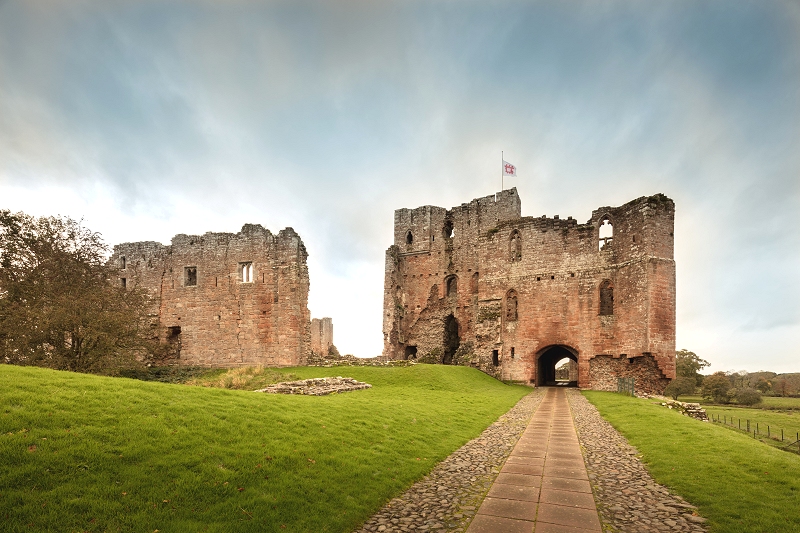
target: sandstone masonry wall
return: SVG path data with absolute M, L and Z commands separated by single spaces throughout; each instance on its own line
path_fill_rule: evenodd
M 291 227 L 274 234 L 260 225 L 246 224 L 239 233 L 206 233 L 202 235 L 175 235 L 170 246 L 154 242 L 125 243 L 115 246 L 111 260 L 123 267 L 124 285 L 145 287 L 155 299 L 152 315 L 157 323 L 157 334 L 172 357 L 182 364 L 230 367 L 244 365 L 288 366 L 305 364 L 310 350 L 310 317 L 307 305 L 309 285 L 306 250 L 301 239 Z
M 662 194 L 639 198 L 619 207 L 597 208 L 585 225 L 571 218 L 523 217 L 516 188 L 466 203 L 449 210 L 432 206 L 395 211 L 395 242 L 386 252 L 384 302 L 384 355 L 393 359 L 420 358 L 446 363 L 471 364 L 499 378 L 543 384 L 553 378 L 555 361 L 565 356 L 578 362 L 578 382 L 581 387 L 608 388 L 610 378 L 634 376 L 649 383 L 643 389 L 658 391 L 675 375 L 675 264 L 673 258 L 674 202 Z M 591 363 L 598 355 L 626 363 L 615 365 Z M 602 241 L 601 228 L 606 222 L 613 226 L 612 238 Z M 652 359 L 653 365 L 636 362 L 641 358 Z
M 311 351 L 316 354 L 325 356 L 329 354 L 329 350 L 333 345 L 333 331 L 332 318 L 328 317 L 320 319 L 315 318 L 311 320 Z

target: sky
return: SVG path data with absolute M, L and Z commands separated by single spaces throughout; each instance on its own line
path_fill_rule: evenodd
M 290 225 L 301 235 L 309 254 L 311 316 L 334 318 L 334 342 L 342 352 L 364 357 L 380 354 L 384 252 L 393 242 L 393 210 L 424 205 L 455 206 L 500 190 L 500 152 L 518 167 L 518 177 L 505 181 L 520 192 L 523 216 L 572 216 L 584 223 L 597 206 L 623 204 L 639 196 L 664 193 L 676 202 L 677 347 L 691 350 L 712 363 L 710 370 L 800 371 L 800 3 L 795 1 L 428 1 L 331 1 L 0 0 L 0 209 L 80 218 L 110 244 L 148 239 L 168 243 L 175 233 L 236 232 L 246 223 L 260 223 L 275 233 Z

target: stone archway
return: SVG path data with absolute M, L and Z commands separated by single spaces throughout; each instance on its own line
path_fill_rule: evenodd
M 444 324 L 444 347 L 442 361 L 443 364 L 451 364 L 457 350 L 460 345 L 459 329 L 459 325 L 457 320 L 452 313 L 446 317 Z
M 577 387 L 578 385 L 577 381 L 561 382 L 557 382 L 556 377 L 556 363 L 566 358 L 578 363 L 577 351 L 567 346 L 561 345 L 553 345 L 545 348 L 538 353 L 536 368 L 537 369 L 536 382 L 536 386 L 555 385 L 563 385 Z

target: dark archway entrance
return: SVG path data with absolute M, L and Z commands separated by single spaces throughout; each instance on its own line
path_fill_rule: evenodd
M 446 317 L 444 327 L 444 351 L 442 359 L 442 364 L 451 364 L 457 350 L 460 345 L 459 329 L 458 320 L 451 314 Z
M 556 377 L 556 364 L 563 359 L 567 358 L 577 363 L 578 359 L 575 351 L 568 347 L 560 345 L 554 345 L 546 348 L 540 352 L 537 358 L 537 369 L 536 386 L 542 386 L 546 385 L 553 386 L 559 385 L 577 387 L 577 381 L 558 381 Z

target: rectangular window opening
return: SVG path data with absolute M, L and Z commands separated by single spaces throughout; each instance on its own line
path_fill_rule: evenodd
M 120 278 L 122 288 L 126 288 L 127 282 L 126 278 Z
M 184 277 L 184 286 L 197 286 L 197 266 L 192 266 L 190 267 L 185 267 L 184 272 L 185 276 Z
M 239 264 L 239 278 L 242 283 L 253 283 L 253 266 L 252 262 L 244 262 Z

